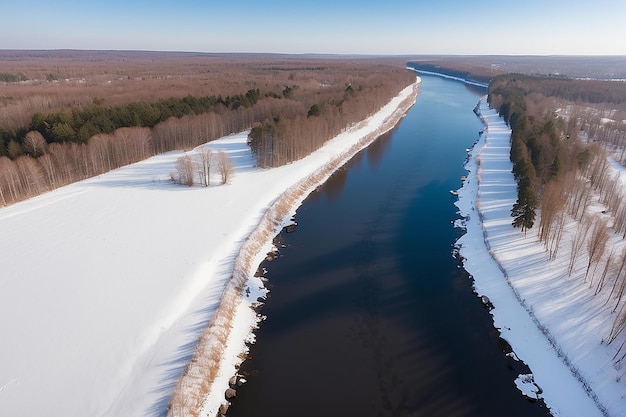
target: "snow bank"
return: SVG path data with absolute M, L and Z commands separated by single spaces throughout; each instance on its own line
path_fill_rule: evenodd
M 324 164 L 314 164 L 312 171 L 300 171 L 299 179 L 277 198 L 272 206 L 266 212 L 263 218 L 242 249 L 236 261 L 234 275 L 247 276 L 246 295 L 238 306 L 232 325 L 234 331 L 223 350 L 222 359 L 218 377 L 213 383 L 201 409 L 201 415 L 215 415 L 224 402 L 224 392 L 229 386 L 228 382 L 230 377 L 236 374 L 238 365 L 242 362 L 242 352 L 247 353 L 246 343 L 254 340 L 253 332 L 261 319 L 255 315 L 252 309 L 259 296 L 265 295 L 259 280 L 253 274 L 268 252 L 273 249 L 272 240 L 289 222 L 304 199 L 316 188 L 327 180 L 332 173 L 382 134 L 393 128 L 415 101 L 418 86 L 421 80 L 418 76 L 413 87 L 408 87 L 396 98 L 371 118 L 335 138 L 324 147 L 324 151 L 330 147 L 335 148 L 330 159 L 323 158 Z M 240 260 L 251 256 L 252 261 L 245 264 Z M 263 242 L 263 246 L 259 249 L 254 240 Z M 316 159 L 319 151 L 306 158 Z
M 475 289 L 479 295 L 486 295 L 495 307 L 492 311 L 495 326 L 520 359 L 530 366 L 533 375 L 520 375 L 514 383 L 530 398 L 542 397 L 555 416 L 617 416 L 626 415 L 624 382 L 619 381 L 624 374 L 615 365 L 612 358 L 624 338 L 607 347 L 603 341 L 614 318 L 609 307 L 602 305 L 606 297 L 593 297 L 593 291 L 583 281 L 586 262 L 578 262 L 575 272 L 570 278 L 567 274 L 569 248 L 573 225 L 566 231 L 558 258 L 550 263 L 542 243 L 537 240 L 536 229 L 531 229 L 526 236 L 511 225 L 510 211 L 516 199 L 516 186 L 509 157 L 510 143 L 510 130 L 494 110 L 489 109 L 484 99 L 479 107 L 487 129 L 470 152 L 466 167 L 469 171 L 456 203 L 464 220 L 459 223 L 468 232 L 457 241 L 465 268 L 473 277 Z
M 375 115 L 329 142 L 324 148 L 302 160 L 283 167 L 266 170 L 257 169 L 246 141 L 246 132 L 209 143 L 210 148 L 228 153 L 236 168 L 231 185 L 187 188 L 170 183 L 169 177 L 181 152 L 172 152 L 83 181 L 0 210 L 0 335 L 0 416 L 38 415 L 55 416 L 163 416 L 172 392 L 190 360 L 199 337 L 219 307 L 222 294 L 233 273 L 233 265 L 239 249 L 277 198 L 301 179 L 316 172 L 397 117 L 400 105 L 415 99 L 417 84 L 408 87 Z M 237 356 L 249 334 L 249 324 L 255 320 L 251 309 L 240 308 L 231 341 L 226 357 Z

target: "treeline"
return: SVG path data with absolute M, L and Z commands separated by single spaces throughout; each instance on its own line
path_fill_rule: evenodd
M 80 108 L 74 108 L 71 112 L 61 111 L 45 115 L 39 112 L 34 114 L 29 125 L 16 129 L 8 129 L 0 126 L 0 155 L 5 155 L 14 159 L 25 153 L 29 153 L 30 148 L 25 145 L 26 135 L 30 132 L 35 131 L 40 133 L 47 144 L 68 142 L 85 143 L 93 136 L 100 134 L 109 134 L 122 127 L 152 127 L 173 117 L 180 118 L 186 115 L 199 115 L 211 111 L 222 114 L 225 109 L 236 110 L 240 107 L 249 108 L 255 105 L 261 97 L 260 89 L 253 89 L 236 96 L 228 96 L 224 98 L 217 96 L 194 97 L 190 95 L 182 98 L 174 98 L 162 99 L 154 103 L 142 102 L 135 102 L 117 106 L 102 106 L 103 100 L 95 98 L 91 105 Z M 275 93 L 267 95 L 276 97 Z
M 541 95 L 545 97 L 555 97 L 575 103 L 579 103 L 600 104 L 609 103 L 613 105 L 620 105 L 626 103 L 626 83 L 604 80 L 592 80 L 567 78 L 555 76 L 547 77 L 542 77 L 519 74 L 508 74 L 496 76 L 493 80 L 493 84 L 499 84 L 505 81 L 514 83 L 516 87 L 528 95 Z
M 510 156 L 513 163 L 513 171 L 517 184 L 518 198 L 512 210 L 513 225 L 525 231 L 533 227 L 540 194 L 545 185 L 562 174 L 566 157 L 564 153 L 565 148 L 561 144 L 560 132 L 557 128 L 558 121 L 549 114 L 536 114 L 527 107 L 527 92 L 517 85 L 516 78 L 503 77 L 497 77 L 490 83 L 488 99 L 491 106 L 498 109 L 500 115 L 511 128 L 511 152 Z
M 23 81 L 27 81 L 27 77 L 23 74 L 16 74 L 12 73 L 0 72 L 0 82 L 11 83 Z
M 324 75 L 324 85 L 319 81 L 288 85 L 283 88 L 281 94 L 263 93 L 257 88 L 223 98 L 219 96 L 171 98 L 159 100 L 154 103 L 134 102 L 121 106 L 103 106 L 101 100 L 96 100 L 90 105 L 68 111 L 61 111 L 48 114 L 35 113 L 29 125 L 15 131 L 3 129 L 3 138 L 8 140 L 5 155 L 0 156 L 0 205 L 7 205 L 76 181 L 91 177 L 163 152 L 174 150 L 188 150 L 223 136 L 252 128 L 256 132 L 259 126 L 265 126 L 273 132 L 260 142 L 250 139 L 260 166 L 276 166 L 305 156 L 341 130 L 374 112 L 415 79 L 413 72 L 395 70 L 387 72 L 357 75 L 345 71 Z M 263 151 L 263 146 L 271 150 L 269 154 Z
M 152 127 L 145 126 L 121 127 L 109 133 L 99 133 L 84 141 L 79 140 L 48 143 L 44 136 L 37 130 L 27 132 L 20 146 L 21 153 L 13 159 L 6 156 L 0 156 L 0 205 L 7 205 L 74 182 L 104 173 L 113 169 L 136 162 L 157 154 L 173 150 L 190 149 L 223 136 L 248 129 L 255 120 L 262 120 L 275 114 L 279 114 L 283 108 L 289 106 L 289 101 L 269 98 L 254 106 L 247 107 L 230 105 L 230 109 L 221 104 L 214 110 L 198 115 L 192 114 L 179 117 L 172 116 Z
M 415 79 L 412 73 L 407 76 L 395 78 L 387 78 L 375 77 L 357 85 L 348 84 L 339 97 L 335 97 L 320 100 L 309 107 L 301 107 L 299 112 L 290 117 L 279 117 L 269 118 L 252 126 L 248 141 L 260 167 L 273 167 L 283 165 L 299 159 L 320 148 L 326 141 L 340 133 L 347 127 L 364 119 L 373 114 Z

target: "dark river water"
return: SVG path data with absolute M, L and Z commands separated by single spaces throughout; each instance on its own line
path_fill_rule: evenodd
M 526 400 L 513 384 L 518 374 L 528 372 L 522 364 L 505 355 L 507 347 L 493 327 L 490 314 L 472 291 L 472 281 L 451 253 L 459 232 L 452 224 L 458 216 L 450 190 L 460 188 L 466 151 L 477 139 L 482 126 L 472 110 L 485 91 L 434 76 L 424 76 L 416 104 L 394 130 L 380 138 L 332 176 L 326 184 L 309 196 L 297 212 L 295 233 L 282 233 L 277 239 L 281 246 L 279 258 L 261 265 L 266 268 L 270 295 L 259 312 L 267 317 L 257 332 L 257 341 L 240 371 L 249 381 L 240 388 L 228 412 L 229 417 L 248 416 L 482 416 L 550 416 L 543 403 Z

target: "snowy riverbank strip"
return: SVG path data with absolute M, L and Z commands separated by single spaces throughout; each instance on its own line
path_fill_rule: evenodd
M 510 157 L 510 130 L 494 109 L 489 109 L 485 99 L 481 101 L 480 110 L 486 126 L 485 132 L 470 152 L 466 166 L 468 173 L 456 204 L 465 220 L 458 222 L 468 231 L 458 241 L 464 266 L 473 278 L 476 292 L 489 298 L 495 308 L 491 311 L 495 326 L 513 349 L 517 357 L 530 367 L 532 375 L 520 376 L 515 382 L 526 396 L 543 398 L 553 415 L 562 417 L 583 416 L 618 416 L 626 414 L 626 404 L 621 373 L 615 368 L 611 359 L 620 343 L 609 346 L 602 342 L 607 328 L 601 325 L 612 319 L 609 311 L 600 305 L 604 300 L 594 298 L 587 285 L 580 283 L 584 275 L 584 261 L 571 278 L 565 272 L 567 260 L 549 263 L 543 244 L 539 242 L 534 228 L 525 235 L 511 225 L 510 211 L 517 198 Z M 567 258 L 568 246 L 558 255 Z M 562 244 L 569 241 L 565 236 Z

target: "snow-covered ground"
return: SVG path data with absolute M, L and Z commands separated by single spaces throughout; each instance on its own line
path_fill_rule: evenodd
M 492 311 L 495 326 L 512 347 L 517 357 L 529 365 L 533 375 L 520 376 L 514 383 L 530 397 L 538 396 L 544 399 L 554 415 L 565 417 L 626 416 L 626 385 L 623 379 L 624 370 L 614 364 L 613 355 L 625 339 L 623 335 L 609 346 L 602 340 L 608 336 L 614 317 L 609 306 L 603 306 L 606 296 L 593 296 L 593 291 L 584 281 L 586 259 L 579 259 L 571 278 L 567 273 L 571 237 L 576 226 L 571 221 L 566 228 L 557 259 L 550 262 L 543 244 L 537 240 L 536 229 L 532 229 L 525 235 L 511 225 L 510 211 L 516 199 L 516 184 L 511 172 L 512 166 L 509 157 L 510 130 L 494 110 L 490 110 L 483 99 L 480 109 L 487 126 L 485 132 L 469 154 L 467 165 L 469 173 L 459 193 L 457 205 L 465 221 L 458 222 L 468 230 L 458 241 L 466 270 L 473 276 L 477 293 L 488 297 L 495 307 Z
M 324 148 L 297 162 L 278 168 L 263 170 L 256 168 L 243 132 L 211 143 L 207 146 L 228 153 L 236 168 L 231 184 L 210 187 L 173 185 L 169 179 L 180 152 L 166 153 L 0 210 L 0 416 L 115 416 L 126 417 L 163 415 L 175 384 L 190 359 L 200 334 L 218 307 L 223 290 L 233 270 L 233 262 L 245 240 L 277 197 L 303 178 L 318 171 L 366 137 L 375 136 L 392 127 L 390 120 L 399 118 L 398 109 L 404 100 L 414 101 L 417 83 L 408 87 L 375 115 L 330 141 Z M 231 347 L 224 355 L 232 362 L 248 335 L 254 316 L 242 307 Z M 208 411 L 220 405 L 209 400 L 204 406 Z M 224 386 L 217 398 L 223 402 Z

